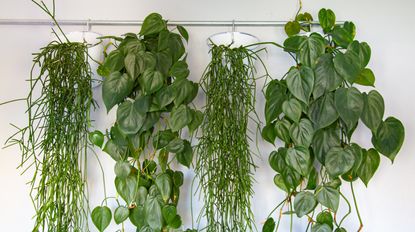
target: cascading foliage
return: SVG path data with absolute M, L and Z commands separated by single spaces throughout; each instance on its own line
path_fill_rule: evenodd
M 371 69 L 367 68 L 371 53 L 369 44 L 355 40 L 355 25 L 351 22 L 346 22 L 342 25 L 335 25 L 335 15 L 331 10 L 323 9 L 319 11 L 319 19 L 323 33 L 312 33 L 308 35 L 299 34 L 301 30 L 308 30 L 312 17 L 309 13 L 298 14 L 296 20 L 287 24 L 285 29 L 289 37 L 284 43 L 285 51 L 291 55 L 296 63 L 281 80 L 273 80 L 267 85 L 265 114 L 267 123 L 262 132 L 263 138 L 274 145 L 276 138 L 286 144 L 270 154 L 269 163 L 277 173 L 274 178 L 275 185 L 286 192 L 287 196 L 271 213 L 262 230 L 268 232 L 278 230 L 279 222 L 284 208 L 300 217 L 308 217 L 307 231 L 331 231 L 342 232 L 346 231 L 342 223 L 352 210 L 352 206 L 342 192 L 342 187 L 351 187 L 354 205 L 360 224 L 358 231 L 362 231 L 363 223 L 358 208 L 356 196 L 353 189 L 353 183 L 359 179 L 367 186 L 379 166 L 381 153 L 393 162 L 404 141 L 404 128 L 401 122 L 393 117 L 384 118 L 384 102 L 382 96 L 374 89 L 363 93 L 356 87 L 361 86 L 374 87 L 375 77 Z M 363 148 L 351 137 L 360 121 L 371 130 L 373 147 Z M 337 210 L 341 201 L 345 202 L 350 210 L 344 215 L 338 215 Z M 280 207 L 277 226 L 271 214 Z
M 31 197 L 36 210 L 34 231 L 54 231 L 58 232 L 67 231 L 86 231 L 88 210 L 87 206 L 85 173 L 88 144 L 88 129 L 90 124 L 89 113 L 91 108 L 94 104 L 91 87 L 92 75 L 89 63 L 87 45 L 83 43 L 71 43 L 65 36 L 65 41 L 61 41 L 55 32 L 57 40 L 50 43 L 35 54 L 33 61 L 33 67 L 29 78 L 30 88 L 27 100 L 28 125 L 20 130 L 8 140 L 9 145 L 19 145 L 22 153 L 22 161 L 20 167 L 34 172 L 33 177 L 29 183 L 31 187 Z M 57 25 L 54 12 L 49 11 L 45 4 L 33 1 L 53 19 Z
M 202 132 L 197 150 L 197 157 L 196 172 L 200 181 L 200 185 L 204 198 L 204 204 L 203 213 L 207 220 L 207 231 L 250 231 L 254 229 L 253 216 L 251 209 L 251 198 L 253 194 L 252 186 L 253 180 L 253 172 L 255 168 L 249 146 L 250 141 L 248 128 L 249 118 L 255 115 L 255 82 L 254 78 L 255 72 L 254 62 L 257 56 L 255 52 L 246 47 L 231 48 L 223 45 L 218 46 L 213 44 L 210 51 L 212 59 L 203 76 L 201 83 L 206 95 L 206 103 L 204 119 L 201 128 Z
M 108 111 L 117 106 L 115 123 L 106 135 L 98 131 L 91 133 L 90 138 L 95 145 L 102 147 L 106 136 L 106 141 L 103 151 L 109 154 L 116 162 L 114 170 L 116 175 L 115 184 L 117 192 L 123 201 L 116 199 L 118 205 L 113 214 L 108 206 L 101 205 L 92 210 L 92 220 L 99 231 L 104 231 L 110 223 L 114 214 L 115 224 L 121 224 L 124 232 L 124 223 L 127 219 L 140 231 L 177 231 L 182 225 L 181 217 L 177 212 L 180 190 L 184 180 L 183 172 L 172 170 L 172 163 L 176 161 L 189 168 L 193 157 L 191 142 L 182 138 L 181 131 L 185 129 L 192 133 L 196 130 L 202 120 L 202 113 L 187 106 L 196 96 L 198 92 L 198 85 L 187 79 L 189 72 L 183 43 L 183 39 L 188 40 L 188 32 L 182 27 L 177 25 L 178 34 L 168 29 L 166 21 L 157 13 L 153 13 L 145 18 L 143 25 L 139 34 L 131 33 L 125 34 L 123 38 L 110 36 L 117 41 L 115 50 L 108 54 L 104 62 L 99 68 L 99 72 L 104 78 L 102 90 L 103 101 Z

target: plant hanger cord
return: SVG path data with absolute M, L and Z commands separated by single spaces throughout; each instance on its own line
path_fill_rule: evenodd
M 212 60 L 208 66 L 201 81 L 201 85 L 206 94 L 206 101 L 205 118 L 202 124 L 202 135 L 199 142 L 196 172 L 200 180 L 200 186 L 204 196 L 204 207 L 208 225 L 206 231 L 251 231 L 255 229 L 251 207 L 252 187 L 253 179 L 252 175 L 255 168 L 249 146 L 250 139 L 248 133 L 249 115 L 254 112 L 255 93 L 254 68 L 255 53 L 246 47 L 232 48 L 225 46 L 213 45 L 210 51 L 212 55 Z

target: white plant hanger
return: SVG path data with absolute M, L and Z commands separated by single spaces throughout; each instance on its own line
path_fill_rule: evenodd
M 232 23 L 232 30 L 227 32 L 222 32 L 211 35 L 207 40 L 207 43 L 210 48 L 212 44 L 229 46 L 232 48 L 254 44 L 260 42 L 259 38 L 251 34 L 243 32 L 240 32 L 236 31 L 235 20 L 233 20 Z M 253 50 L 256 47 L 252 47 Z

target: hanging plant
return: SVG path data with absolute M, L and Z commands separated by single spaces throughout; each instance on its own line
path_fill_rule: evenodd
M 329 231 L 344 232 L 343 222 L 352 210 L 351 204 L 342 192 L 342 187 L 350 186 L 354 205 L 360 225 L 358 231 L 362 231 L 363 223 L 358 208 L 356 196 L 352 184 L 359 179 L 367 186 L 379 166 L 381 153 L 393 162 L 403 143 L 404 137 L 404 128 L 401 122 L 393 117 L 384 118 L 384 102 L 382 96 L 374 89 L 366 93 L 359 90 L 358 85 L 374 87 L 375 77 L 371 69 L 367 68 L 371 54 L 369 44 L 355 40 L 356 27 L 352 22 L 336 25 L 335 13 L 328 9 L 322 9 L 319 13 L 319 20 L 323 33 L 312 33 L 306 36 L 299 34 L 300 29 L 292 28 L 292 24 L 285 26 L 289 36 L 284 43 L 285 51 L 291 55 L 296 63 L 281 80 L 273 80 L 268 84 L 265 95 L 266 99 L 265 114 L 267 123 L 262 132 L 263 138 L 274 145 L 276 138 L 286 144 L 270 154 L 269 163 L 277 173 L 274 178 L 274 183 L 288 195 L 271 213 L 263 228 L 263 231 L 275 231 L 278 227 L 284 207 L 287 207 L 292 217 L 294 213 L 299 217 L 308 217 L 308 225 L 306 231 Z M 363 148 L 352 138 L 359 121 L 372 131 L 372 148 Z M 341 200 L 345 202 L 350 210 L 344 215 L 339 215 L 337 211 Z M 277 226 L 271 215 L 276 209 L 280 209 Z
M 196 172 L 200 182 L 200 187 L 204 197 L 204 215 L 207 220 L 207 231 L 250 231 L 254 229 L 253 216 L 251 209 L 251 198 L 253 194 L 252 185 L 255 166 L 249 145 L 250 139 L 248 129 L 249 118 L 255 118 L 255 69 L 254 62 L 257 58 L 257 51 L 252 50 L 248 47 L 242 47 L 232 48 L 228 46 L 212 44 L 210 51 L 212 57 L 201 81 L 206 97 L 205 117 L 201 127 L 202 133 L 198 146 Z
M 87 231 L 87 215 L 86 180 L 85 175 L 88 141 L 88 130 L 90 123 L 90 112 L 91 106 L 95 106 L 91 88 L 92 75 L 87 50 L 87 44 L 70 42 L 65 36 L 55 19 L 55 12 L 51 10 L 42 2 L 31 1 L 36 4 L 52 18 L 58 28 L 65 38 L 61 40 L 55 32 L 57 40 L 50 43 L 35 54 L 33 61 L 33 67 L 29 78 L 30 90 L 26 100 L 27 104 L 28 126 L 22 128 L 8 140 L 8 145 L 19 145 L 22 153 L 22 162 L 20 167 L 34 172 L 33 177 L 29 183 L 31 187 L 31 197 L 36 210 L 34 231 Z M 53 1 L 53 10 L 56 5 Z
M 198 92 L 198 85 L 187 79 L 189 72 L 183 43 L 183 39 L 188 40 L 188 34 L 183 27 L 177 25 L 178 34 L 168 30 L 166 21 L 157 13 L 153 13 L 144 19 L 140 34 L 128 33 L 121 37 L 109 37 L 117 41 L 115 50 L 108 54 L 104 62 L 99 68 L 100 74 L 104 76 L 102 91 L 103 101 L 108 111 L 117 106 L 116 121 L 110 130 L 106 135 L 98 131 L 91 133 L 90 138 L 95 145 L 102 147 L 106 136 L 106 142 L 102 150 L 109 154 L 116 162 L 114 170 L 116 175 L 115 182 L 116 189 L 122 201 L 117 198 L 118 207 L 113 212 L 104 203 L 92 211 L 92 219 L 99 231 L 104 231 L 110 223 L 113 215 L 115 223 L 124 225 L 124 221 L 129 220 L 140 231 L 170 231 L 180 228 L 182 224 L 181 218 L 176 211 L 180 193 L 180 187 L 183 183 L 183 173 L 179 171 L 174 171 L 171 165 L 175 160 L 186 167 L 190 167 L 193 156 L 192 147 L 190 141 L 183 139 L 180 132 L 186 127 L 192 134 L 202 121 L 202 113 L 187 106 L 196 96 Z

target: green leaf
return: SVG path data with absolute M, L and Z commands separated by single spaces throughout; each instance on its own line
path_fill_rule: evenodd
M 183 185 L 184 181 L 184 177 L 183 172 L 179 171 L 176 171 L 174 172 L 172 177 L 174 186 L 179 187 Z
M 159 112 L 148 112 L 145 120 L 141 128 L 140 129 L 139 133 L 142 132 L 147 131 L 152 128 L 153 128 L 156 123 L 160 121 L 161 112 L 157 111 Z
M 337 211 L 339 204 L 339 202 L 340 194 L 338 190 L 332 187 L 328 186 L 320 186 L 316 191 L 316 197 L 318 202 L 324 206 L 334 211 L 335 212 Z
M 313 90 L 314 82 L 314 73 L 312 69 L 308 67 L 302 65 L 299 69 L 295 68 L 291 68 L 291 69 L 288 74 L 286 79 L 287 81 L 287 86 L 289 90 L 296 98 L 305 103 L 308 104 L 309 100 L 310 97 Z
M 270 123 L 276 119 L 282 112 L 282 106 L 283 102 L 287 99 L 286 93 L 287 89 L 286 85 L 281 82 L 277 80 L 272 80 L 269 84 L 266 90 L 266 98 L 265 113 L 266 123 Z
M 140 78 L 139 82 L 142 88 L 146 94 L 151 94 L 161 89 L 163 86 L 165 79 L 162 73 L 158 71 L 154 71 L 147 69 Z
M 157 13 L 151 13 L 151 14 L 147 16 L 144 20 L 143 24 L 140 31 L 140 35 L 142 35 L 144 36 L 158 33 L 163 30 L 166 29 L 166 22 L 163 20 L 161 15 Z
M 347 232 L 346 229 L 345 230 L 342 226 L 341 228 L 335 228 L 337 229 L 333 232 Z
M 115 161 L 119 161 L 124 159 L 126 150 L 124 149 L 115 143 L 114 140 L 109 140 L 105 145 L 103 149 L 103 151 L 110 155 Z
M 114 169 L 116 176 L 120 178 L 126 178 L 130 175 L 132 168 L 132 167 L 129 162 L 125 161 L 117 161 L 117 162 Z
M 117 121 L 119 128 L 123 133 L 128 134 L 136 134 L 140 130 L 144 123 L 146 118 L 147 114 L 146 114 L 149 109 L 151 101 L 149 97 L 143 96 L 137 98 L 134 102 L 126 101 L 119 106 L 117 110 Z
M 352 37 L 353 40 L 356 34 L 356 28 L 353 22 L 346 21 L 345 23 L 344 21 L 343 27 Z
M 103 65 L 104 69 L 108 71 L 108 73 L 118 72 L 124 68 L 124 54 L 119 50 L 115 50 L 111 52 L 110 52 L 108 56 L 105 59 Z
M 173 84 L 174 89 L 175 87 L 175 94 L 176 94 L 174 102 L 175 105 L 178 106 L 181 104 L 187 104 L 191 102 L 196 96 L 198 92 L 198 84 L 193 82 L 186 79 L 178 79 L 180 80 L 176 80 Z
M 360 59 L 361 67 L 366 67 L 368 64 L 370 60 L 371 54 L 371 49 L 369 45 L 365 42 L 360 43 L 357 41 L 353 41 L 349 46 L 347 49 L 348 51 L 352 51 L 357 54 Z
M 317 205 L 317 201 L 312 193 L 304 191 L 302 191 L 295 196 L 294 203 L 294 209 L 297 216 L 301 218 L 302 217 L 308 214 L 314 210 Z
M 315 70 L 315 82 L 313 91 L 313 95 L 315 99 L 316 99 L 328 92 L 333 91 L 339 87 L 343 80 L 341 76 L 338 75 L 335 69 L 332 54 L 324 54 L 318 58 Z
M 89 136 L 89 141 L 93 144 L 101 148 L 104 142 L 104 134 L 100 131 L 96 130 L 94 131 L 89 133 L 88 138 Z
M 102 94 L 104 103 L 108 112 L 117 104 L 122 102 L 132 91 L 134 87 L 134 82 L 132 78 L 126 73 L 122 74 L 119 72 L 112 72 L 108 77 L 104 79 L 102 89 Z
M 325 160 L 325 166 L 327 170 L 328 173 L 333 177 L 338 177 L 338 176 L 346 173 L 353 168 L 355 160 L 355 157 L 353 153 L 350 149 L 346 149 L 339 147 L 332 147 L 328 152 L 326 155 Z
M 193 118 L 191 122 L 188 126 L 190 134 L 191 133 L 192 133 L 202 124 L 204 117 L 204 113 L 198 110 L 192 110 Z
M 171 205 L 165 205 L 162 209 L 162 214 L 164 219 L 168 225 L 172 224 L 177 214 L 177 210 L 175 206 Z
M 333 229 L 333 225 L 334 221 L 333 217 L 331 213 L 327 211 L 323 211 L 318 214 L 316 218 L 317 223 L 321 224 L 325 224 L 329 226 L 330 226 L 331 229 Z
M 182 221 L 180 215 L 176 215 L 174 219 L 169 225 L 170 227 L 174 229 L 178 229 L 182 224 Z
M 314 224 L 313 224 L 311 228 L 311 232 L 332 232 L 332 228 L 328 225 L 326 224 L 322 224 L 316 223 Z
M 334 58 L 334 64 L 336 71 L 343 79 L 347 81 L 351 84 L 353 84 L 361 73 L 362 69 L 359 57 L 352 51 L 348 51 L 348 52 L 344 54 L 342 53 L 338 53 Z
M 338 45 L 343 48 L 347 48 L 353 41 L 353 37 L 354 37 L 349 31 L 342 27 L 338 26 L 335 26 L 331 34 L 334 42 Z
M 282 106 L 282 110 L 285 115 L 289 118 L 295 122 L 298 122 L 301 116 L 302 110 L 302 106 L 300 102 L 297 99 L 293 98 L 292 98 L 285 101 Z
M 286 166 L 285 158 L 287 153 L 287 148 L 281 147 L 277 150 L 279 151 L 273 151 L 269 156 L 269 157 L 268 161 L 272 169 L 279 173 L 282 173 Z
M 145 217 L 144 207 L 140 205 L 131 210 L 129 218 L 132 224 L 139 228 L 141 228 L 146 224 Z
M 384 155 L 388 158 L 393 162 L 403 143 L 405 135 L 405 131 L 403 126 L 401 122 L 397 119 L 393 117 L 389 117 L 383 122 L 381 122 L 376 132 L 372 137 L 372 143 L 378 152 Z
M 169 39 L 169 49 L 171 53 L 172 59 L 172 63 L 174 63 L 180 59 L 183 55 L 185 53 L 185 49 L 182 41 L 182 37 L 179 35 L 175 33 L 171 33 Z
M 174 133 L 175 132 L 178 131 L 186 126 L 190 124 L 193 119 L 193 116 L 191 110 L 188 106 L 184 105 L 180 105 L 179 107 L 175 108 L 173 108 L 171 115 L 170 122 L 169 120 L 170 126 L 170 127 Z
M 166 146 L 166 150 L 169 152 L 176 153 L 182 152 L 184 149 L 184 141 L 180 138 L 176 138 L 169 142 L 170 143 Z
M 153 103 L 157 105 L 158 107 L 158 109 L 162 109 L 174 101 L 176 95 L 175 90 L 175 88 L 171 85 L 167 86 L 165 86 L 158 91 L 153 99 Z
M 166 29 L 160 32 L 158 38 L 158 44 L 157 49 L 158 51 L 162 51 L 168 49 L 169 43 L 169 41 L 170 31 Z
M 281 174 L 277 174 L 275 175 L 273 180 L 275 185 L 282 190 L 288 193 L 290 192 L 290 189 L 286 186 L 285 181 L 282 175 Z
M 284 51 L 291 52 L 298 52 L 302 43 L 306 40 L 307 37 L 303 36 L 293 36 L 289 37 L 285 40 L 283 46 L 284 44 Z
M 382 121 L 384 113 L 384 101 L 380 93 L 375 90 L 371 90 L 368 94 L 364 93 L 363 94 L 363 99 L 364 105 L 362 113 L 360 117 L 363 123 L 373 132 L 375 132 Z
M 169 154 L 165 149 L 161 149 L 163 150 L 160 150 L 158 157 L 158 162 L 163 172 L 167 171 L 166 170 L 169 156 Z
M 126 178 L 122 178 L 116 177 L 115 180 L 115 186 L 118 193 L 125 201 L 128 205 L 129 204 L 134 201 L 136 196 L 135 194 L 137 182 L 137 178 L 136 175 L 131 175 Z
M 166 50 L 155 53 L 156 63 L 156 70 L 160 71 L 164 76 L 168 76 L 168 73 L 170 69 L 172 64 L 172 60 L 171 56 L 170 51 L 171 50 L 167 49 Z
M 111 211 L 108 207 L 104 206 L 99 206 L 101 207 L 97 207 L 92 211 L 91 216 L 93 222 L 97 229 L 101 232 L 103 232 L 109 225 L 111 221 L 112 215 Z
M 160 193 L 164 202 L 167 203 L 170 197 L 172 190 L 172 186 L 173 184 L 171 178 L 168 174 L 164 173 L 159 175 L 158 175 L 155 181 L 156 186 L 157 186 Z
M 179 61 L 177 61 L 171 68 L 169 74 L 170 72 L 170 76 L 176 77 L 178 79 L 183 79 L 188 77 L 190 72 L 188 68 L 188 64 L 185 61 L 181 60 Z
M 355 83 L 366 86 L 370 86 L 374 87 L 375 79 L 375 77 L 371 69 L 366 68 L 362 70 L 362 71 L 357 77 L 355 81 Z
M 116 223 L 116 224 L 120 224 L 126 220 L 129 216 L 130 212 L 128 208 L 124 206 L 120 206 L 115 210 L 114 215 L 114 219 Z
M 181 164 L 189 168 L 191 163 L 192 163 L 193 157 L 193 153 L 191 145 L 186 139 L 184 142 L 184 148 L 182 152 L 176 154 L 176 158 L 180 164 Z
M 292 21 L 288 22 L 285 26 L 285 31 L 288 36 L 292 36 L 295 35 L 299 33 L 301 29 L 301 24 L 300 26 L 299 22 L 295 21 Z
M 285 168 L 281 174 L 283 178 L 283 181 L 287 189 L 291 189 L 293 190 L 299 185 L 300 185 L 302 179 L 300 174 L 298 172 L 291 168 Z M 289 190 L 288 192 L 290 192 Z
M 363 156 L 361 164 L 357 172 L 358 176 L 367 187 L 370 180 L 373 176 L 378 168 L 380 164 L 380 156 L 376 150 L 372 148 L 367 151 L 363 149 Z
M 275 123 L 275 131 L 278 138 L 279 138 L 286 143 L 288 143 L 291 141 L 290 134 L 291 123 L 287 120 L 285 119 L 281 119 L 283 120 L 280 120 Z
M 136 203 L 140 205 L 144 205 L 148 194 L 148 191 L 146 187 L 142 186 L 140 186 L 137 191 Z M 143 178 L 140 178 L 140 182 L 142 179 Z
M 268 142 L 272 144 L 274 144 L 275 140 L 277 136 L 274 124 L 268 124 L 270 125 L 266 125 L 262 130 L 261 134 L 262 138 L 266 140 Z
M 178 25 L 177 28 L 182 37 L 186 40 L 187 43 L 189 39 L 189 35 L 186 29 L 182 26 Z
M 142 71 L 140 65 L 140 61 L 141 57 L 138 54 L 134 53 L 128 53 L 124 60 L 124 64 L 127 72 L 134 80 L 140 75 L 143 70 Z
M 311 190 L 315 190 L 317 186 L 318 183 L 318 179 L 319 177 L 315 167 L 312 167 L 308 177 L 307 180 L 308 180 L 307 183 L 306 189 Z
M 159 131 L 153 138 L 153 145 L 156 149 L 160 149 L 166 147 L 176 136 L 177 135 L 170 130 L 166 130 L 164 131 Z
M 324 33 L 326 33 L 332 30 L 335 25 L 336 21 L 336 17 L 333 11 L 329 9 L 324 9 L 324 8 L 319 11 L 318 16 L 320 24 L 323 29 Z
M 314 135 L 312 143 L 312 146 L 314 154 L 319 162 L 324 165 L 325 163 L 325 158 L 327 153 L 332 147 L 336 147 L 341 145 L 340 140 L 340 132 L 339 128 L 335 125 L 328 127 L 327 128 L 318 130 Z
M 161 230 L 163 226 L 163 219 L 161 207 L 157 199 L 157 197 L 149 196 L 146 201 L 144 206 L 145 218 L 145 219 L 147 223 L 152 229 L 157 230 Z
M 305 118 L 302 118 L 299 123 L 295 123 L 291 125 L 290 130 L 290 136 L 296 145 L 300 145 L 305 147 L 309 147 L 312 141 L 314 134 L 314 129 L 311 121 Z
M 318 130 L 329 126 L 338 119 L 339 116 L 334 104 L 334 93 L 330 92 L 319 98 L 310 105 L 309 112 L 309 116 L 311 121 L 313 122 L 315 130 Z
M 310 167 L 312 162 L 309 151 L 306 147 L 300 146 L 296 146 L 294 147 L 288 148 L 287 155 L 286 153 L 285 161 L 287 164 L 289 166 L 297 172 L 301 174 L 303 176 L 308 176 L 309 170 L 310 172 Z
M 362 95 L 359 90 L 353 87 L 348 88 L 340 88 L 336 90 L 335 95 L 335 107 L 338 112 L 340 117 L 346 124 L 348 131 L 353 128 L 359 119 L 362 112 L 364 106 L 363 99 Z
M 318 57 L 325 53 L 325 49 L 326 43 L 325 39 L 319 34 L 317 33 L 312 33 L 309 37 L 305 39 L 303 43 L 300 46 L 299 53 L 299 57 L 300 63 L 307 66 L 311 68 L 314 68 L 316 64 Z
M 262 232 L 274 232 L 276 224 L 275 223 L 274 219 L 272 218 L 268 218 L 264 224 L 263 229 L 262 227 Z

